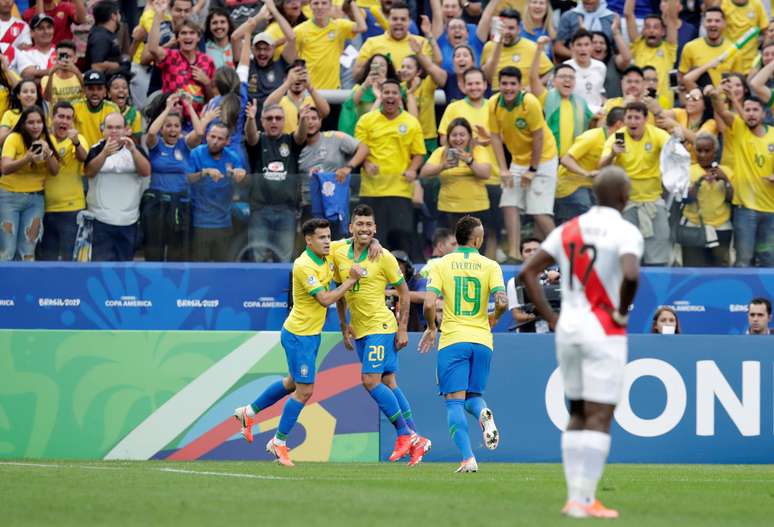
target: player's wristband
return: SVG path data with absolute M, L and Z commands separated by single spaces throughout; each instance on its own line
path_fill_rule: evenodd
M 629 316 L 628 314 L 624 315 L 617 311 L 613 311 L 612 315 L 612 319 L 620 326 L 626 326 L 628 323 Z

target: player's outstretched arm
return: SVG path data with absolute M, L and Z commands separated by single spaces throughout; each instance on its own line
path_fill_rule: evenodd
M 347 291 L 352 288 L 362 275 L 362 268 L 355 264 L 350 270 L 349 276 L 334 291 L 321 291 L 316 294 L 315 298 L 322 306 L 327 307 L 335 303 L 344 296 Z
M 640 267 L 638 257 L 633 254 L 625 254 L 620 257 L 623 275 L 623 280 L 621 285 L 619 309 L 618 310 L 620 317 L 615 321 L 624 320 L 628 317 L 629 309 L 634 299 L 638 287 Z
M 552 256 L 541 248 L 533 257 L 529 259 L 522 269 L 517 278 L 525 287 L 529 297 L 534 303 L 536 312 L 545 320 L 548 322 L 550 329 L 554 329 L 558 317 L 553 311 L 550 306 L 539 283 L 539 276 L 547 267 L 555 262 Z
M 423 310 L 425 318 L 427 322 L 427 328 L 423 334 L 419 346 L 420 353 L 426 353 L 432 350 L 435 345 L 437 332 L 436 321 L 436 310 L 435 308 L 437 296 L 434 290 L 427 290 L 426 292 Z

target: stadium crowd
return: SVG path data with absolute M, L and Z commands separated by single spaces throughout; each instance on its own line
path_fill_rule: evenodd
M 599 168 L 613 164 L 624 168 L 632 180 L 631 200 L 623 214 L 645 237 L 644 265 L 774 267 L 774 23 L 761 0 L 582 0 L 424 0 L 264 0 L 155 0 L 139 9 L 134 1 L 39 0 L 28 7 L 0 0 L 0 141 L 3 145 L 0 184 L 0 259 L 78 260 L 224 261 L 244 257 L 260 261 L 291 261 L 299 242 L 298 227 L 305 218 L 322 215 L 333 223 L 335 237 L 346 236 L 350 206 L 358 201 L 374 208 L 380 241 L 415 262 L 430 256 L 433 232 L 471 213 L 486 226 L 486 255 L 508 264 L 522 261 L 522 239 L 541 240 L 556 226 L 592 207 L 591 184 Z M 247 250 L 234 254 L 234 240 L 241 231 Z M 677 192 L 666 180 L 683 179 Z

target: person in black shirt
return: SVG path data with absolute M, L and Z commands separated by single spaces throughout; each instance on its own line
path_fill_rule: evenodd
M 86 64 L 85 70 L 96 70 L 104 72 L 108 76 L 120 73 L 128 75 L 131 67 L 127 61 L 122 61 L 120 48 L 117 42 L 116 34 L 121 25 L 121 13 L 117 4 L 111 0 L 103 0 L 96 5 L 93 10 L 94 24 L 88 36 L 85 60 Z
M 248 242 L 257 261 L 271 261 L 290 262 L 293 253 L 298 207 L 301 200 L 301 176 L 298 169 L 298 158 L 306 139 L 306 117 L 311 110 L 308 106 L 302 107 L 299 117 L 299 126 L 293 135 L 283 132 L 285 116 L 281 106 L 272 103 L 262 108 L 261 116 L 262 132 L 258 132 L 256 121 L 257 105 L 254 101 L 249 103 L 246 130 L 246 139 L 253 163 L 253 172 L 246 182 L 249 187 L 249 199 L 251 215 L 248 231 Z

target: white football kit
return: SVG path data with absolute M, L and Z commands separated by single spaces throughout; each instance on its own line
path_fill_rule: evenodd
M 640 259 L 643 253 L 644 241 L 638 229 L 624 219 L 617 210 L 606 207 L 593 207 L 586 213 L 562 225 L 553 231 L 543 243 L 542 248 L 551 255 L 560 266 L 561 280 L 562 306 L 556 329 L 556 344 L 557 356 L 567 398 L 616 405 L 621 397 L 624 367 L 627 361 L 626 329 L 613 322 L 611 312 L 618 309 L 623 274 L 620 259 L 623 254 L 631 254 Z

